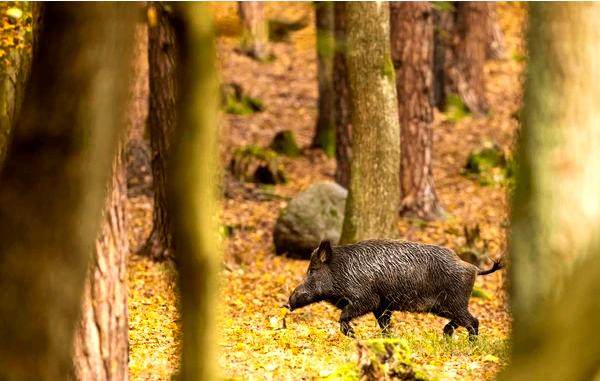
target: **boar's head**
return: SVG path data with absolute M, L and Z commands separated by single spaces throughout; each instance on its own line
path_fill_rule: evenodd
M 330 296 L 333 290 L 333 275 L 328 264 L 332 257 L 332 249 L 329 240 L 322 240 L 318 248 L 313 251 L 307 273 L 303 281 L 292 293 L 289 298 L 289 303 L 285 306 L 292 311 L 310 304 L 325 300 Z

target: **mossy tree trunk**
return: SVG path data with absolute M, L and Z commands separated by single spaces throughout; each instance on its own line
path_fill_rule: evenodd
M 256 1 L 238 1 L 238 11 L 242 25 L 242 33 L 240 46 L 240 50 L 247 55 L 260 61 L 266 60 L 270 57 L 270 53 L 268 47 L 269 36 L 267 20 L 265 19 L 263 3 Z
M 149 79 L 150 98 L 148 116 L 148 124 L 152 154 L 153 189 L 154 193 L 153 222 L 152 232 L 140 252 L 156 260 L 164 260 L 173 256 L 171 223 L 167 205 L 167 168 L 176 126 L 176 65 L 177 43 L 175 37 L 172 12 L 162 3 L 154 2 L 149 4 L 150 11 L 156 15 L 156 23 L 150 25 L 148 33 Z
M 181 305 L 183 337 L 181 380 L 217 380 L 217 348 L 216 319 L 217 279 L 221 257 L 217 242 L 217 230 L 215 224 L 218 166 L 218 125 L 219 89 L 216 70 L 216 54 L 211 17 L 207 3 L 189 3 L 177 6 L 176 36 L 180 46 L 180 58 L 178 120 L 170 169 L 172 175 L 169 190 L 169 205 L 173 211 L 174 240 L 182 300 Z
M 430 2 L 390 2 L 391 48 L 396 76 L 396 85 L 398 96 L 398 108 L 401 131 L 401 203 L 400 210 L 401 214 L 429 220 L 433 220 L 442 216 L 443 212 L 436 193 L 432 169 L 433 132 L 432 127 L 433 117 L 432 94 L 433 34 L 433 12 Z
M 72 375 L 74 333 L 79 318 L 84 284 L 103 203 L 118 131 L 124 125 L 129 55 L 133 38 L 134 6 L 127 4 L 116 5 L 51 3 L 46 5 L 44 24 L 41 31 L 38 55 L 34 57 L 31 79 L 20 115 L 14 129 L 4 164 L 0 173 L 0 338 L 3 344 L 0 348 L 0 380 L 66 380 Z
M 334 27 L 335 47 L 333 69 L 334 107 L 335 139 L 336 146 L 335 147 L 336 167 L 335 180 L 346 189 L 349 187 L 352 146 L 351 131 L 350 100 L 346 59 L 346 18 L 345 13 L 346 3 L 345 1 L 334 2 Z
M 400 136 L 394 68 L 390 52 L 389 17 L 389 6 L 387 2 L 379 3 L 358 2 L 346 4 L 347 56 L 348 75 L 352 108 L 352 155 L 350 183 L 342 232 L 341 243 L 347 243 L 372 238 L 388 238 L 395 236 L 400 195 L 399 166 L 400 152 Z
M 434 81 L 438 81 L 436 95 L 436 105 L 442 110 L 445 106 L 446 98 L 451 94 L 457 94 L 472 113 L 477 116 L 487 114 L 489 107 L 485 94 L 484 68 L 490 32 L 487 6 L 485 2 L 453 2 L 454 10 L 447 10 L 439 11 L 436 37 L 435 72 Z
M 578 381 L 597 379 L 600 369 L 600 334 L 596 328 L 600 317 L 600 241 L 598 237 L 600 226 L 600 130 L 598 123 L 598 101 L 600 97 L 600 30 L 597 25 L 600 14 L 600 3 L 536 3 L 529 6 L 528 41 L 529 61 L 526 80 L 522 131 L 520 136 L 519 165 L 512 214 L 511 280 L 510 287 L 514 320 L 514 336 L 511 366 L 500 380 L 569 380 Z
M 324 1 L 322 2 L 315 2 L 317 35 L 316 38 L 318 67 L 317 72 L 319 94 L 318 107 L 318 116 L 316 128 L 312 143 L 313 147 L 321 148 L 329 157 L 333 157 L 335 153 L 335 138 L 334 103 L 335 95 L 333 81 L 333 67 L 335 43 L 334 34 L 334 6 L 332 1 Z

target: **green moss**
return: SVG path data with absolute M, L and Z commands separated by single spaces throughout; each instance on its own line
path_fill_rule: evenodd
M 473 150 L 469 155 L 462 174 L 477 181 L 482 185 L 487 186 L 502 183 L 506 183 L 511 184 L 514 180 L 514 176 L 516 168 L 516 164 L 514 160 L 508 159 L 499 146 L 487 142 L 483 147 Z
M 315 139 L 314 143 L 314 147 L 322 149 L 329 158 L 333 158 L 335 155 L 335 130 L 334 126 L 329 126 L 326 128 L 317 128 L 318 134 Z
M 360 372 L 359 374 L 358 364 L 349 362 L 338 367 L 335 372 L 321 380 L 328 381 L 350 381 L 359 380 Z
M 386 54 L 384 58 L 384 64 L 382 73 L 385 77 L 390 79 L 395 86 L 395 70 L 393 62 L 391 55 L 387 54 Z
M 265 107 L 263 103 L 260 99 L 245 94 L 240 85 L 233 83 L 222 86 L 222 107 L 227 114 L 240 115 L 248 115 L 264 111 Z
M 471 293 L 471 296 L 475 298 L 480 298 L 485 300 L 489 300 L 493 297 L 489 293 L 478 287 L 474 287 Z
M 435 1 L 433 2 L 432 3 L 432 8 L 439 11 L 449 12 L 453 12 L 456 10 L 452 2 L 444 1 Z
M 308 26 L 308 17 L 304 16 L 297 20 L 291 21 L 280 19 L 268 19 L 268 28 L 269 40 L 275 42 L 286 42 L 290 40 L 290 36 L 291 32 L 298 31 Z
M 457 94 L 447 94 L 444 112 L 448 120 L 456 122 L 470 115 L 470 113 L 467 107 L 462 100 Z
M 252 145 L 240 147 L 235 150 L 229 166 L 231 172 L 235 178 L 248 182 L 254 182 L 260 184 L 277 184 L 287 182 L 287 176 L 282 166 L 279 161 L 278 154 L 270 149 Z
M 300 156 L 301 152 L 297 144 L 293 135 L 292 131 L 288 130 L 283 130 L 285 131 L 280 131 L 275 135 L 271 144 L 270 149 L 277 153 L 288 156 L 295 157 Z

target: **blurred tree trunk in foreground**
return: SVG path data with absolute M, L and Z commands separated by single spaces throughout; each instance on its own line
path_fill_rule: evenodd
M 335 39 L 334 46 L 333 80 L 334 96 L 335 149 L 336 165 L 336 170 L 335 177 L 336 181 L 346 189 L 349 187 L 350 177 L 351 154 L 352 142 L 351 137 L 350 92 L 348 83 L 346 57 L 346 18 L 345 13 L 346 3 L 345 1 L 334 2 L 334 35 Z
M 217 378 L 217 350 L 216 319 L 217 280 L 221 258 L 217 242 L 217 230 L 215 225 L 218 166 L 218 127 L 219 87 L 217 79 L 215 45 L 211 15 L 207 3 L 190 3 L 177 6 L 176 34 L 180 49 L 178 121 L 170 165 L 172 179 L 169 183 L 169 205 L 173 211 L 174 242 L 180 283 L 183 336 L 181 380 L 213 380 Z
M 389 3 L 348 2 L 346 6 L 347 44 L 349 48 L 346 52 L 352 108 L 352 155 L 350 183 L 341 240 L 343 244 L 371 238 L 388 238 L 395 235 L 400 196 L 399 166 L 400 152 L 400 134 L 394 69 L 390 53 L 389 14 Z
M 150 236 L 140 251 L 141 254 L 147 255 L 156 260 L 162 260 L 173 257 L 171 222 L 167 206 L 167 169 L 176 127 L 176 65 L 177 43 L 175 37 L 172 12 L 166 8 L 164 4 L 158 2 L 154 2 L 149 5 L 149 12 L 152 16 L 149 22 L 149 78 L 150 97 L 148 121 L 152 154 L 153 192 L 154 190 L 153 227 Z
M 124 146 L 127 134 L 123 134 L 113 162 L 112 177 L 107 186 L 108 193 L 103 214 L 103 223 L 96 242 L 92 262 L 89 269 L 84 292 L 81 317 L 75 337 L 74 364 L 74 379 L 79 380 L 128 380 L 128 321 L 127 298 L 127 260 L 129 249 L 127 234 L 127 217 L 125 211 L 127 192 L 127 177 L 124 159 Z M 146 80 L 147 72 L 138 68 L 140 60 L 147 59 L 147 23 L 145 18 L 146 8 L 141 2 L 137 7 L 138 14 L 144 16 L 143 22 L 137 22 L 135 34 L 135 53 L 130 65 L 132 74 L 129 79 L 130 94 L 126 116 L 128 130 L 144 122 L 140 106 L 139 92 Z
M 20 115 L 13 132 L 5 161 L 0 174 L 0 341 L 0 380 L 65 380 L 72 374 L 74 333 L 79 317 L 86 273 L 99 222 L 118 131 L 125 121 L 123 117 L 127 94 L 128 56 L 133 38 L 134 6 L 127 4 L 111 5 L 90 3 L 82 4 L 52 3 L 46 5 L 44 24 L 40 36 L 39 53 L 34 59 L 31 79 Z
M 266 60 L 271 56 L 268 47 L 269 37 L 267 21 L 264 16 L 263 3 L 256 1 L 238 1 L 238 10 L 242 26 L 242 33 L 240 46 L 240 50 L 247 55 L 260 61 Z
M 335 97 L 333 79 L 333 61 L 335 48 L 334 29 L 334 6 L 332 1 L 324 1 L 313 3 L 316 10 L 316 24 L 317 34 L 316 38 L 318 69 L 317 73 L 319 93 L 318 110 L 318 116 L 315 134 L 312 143 L 312 147 L 322 148 L 328 157 L 333 157 L 335 153 L 335 131 L 334 108 L 334 101 Z
M 580 381 L 597 379 L 600 369 L 600 336 L 597 326 L 600 319 L 600 198 L 600 131 L 598 119 L 598 103 L 600 99 L 600 30 L 597 25 L 600 14 L 600 3 L 536 3 L 529 6 L 528 41 L 529 59 L 519 157 L 519 168 L 512 212 L 511 284 L 514 340 L 511 366 L 501 379 L 514 380 Z
M 452 94 L 456 94 L 474 115 L 479 116 L 486 114 L 489 108 L 485 95 L 484 67 L 490 32 L 487 6 L 485 2 L 467 2 L 453 2 L 455 9 L 437 11 L 435 48 L 436 50 L 434 67 L 436 86 L 435 102 L 437 107 L 441 109 L 445 108 L 447 98 Z
M 391 49 L 396 76 L 396 85 L 398 96 L 398 109 L 401 132 L 401 148 L 400 152 L 401 162 L 401 214 L 429 220 L 434 220 L 444 215 L 436 193 L 432 171 L 432 157 L 433 135 L 432 125 L 433 117 L 432 94 L 433 34 L 433 12 L 430 2 L 390 2 L 390 21 Z

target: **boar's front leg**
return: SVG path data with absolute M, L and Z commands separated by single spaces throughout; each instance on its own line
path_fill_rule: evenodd
M 355 338 L 355 334 L 353 329 L 350 324 L 350 321 L 355 318 L 364 315 L 369 312 L 373 310 L 373 306 L 363 303 L 350 302 L 342 308 L 342 312 L 340 316 L 340 328 L 343 334 L 349 337 Z

